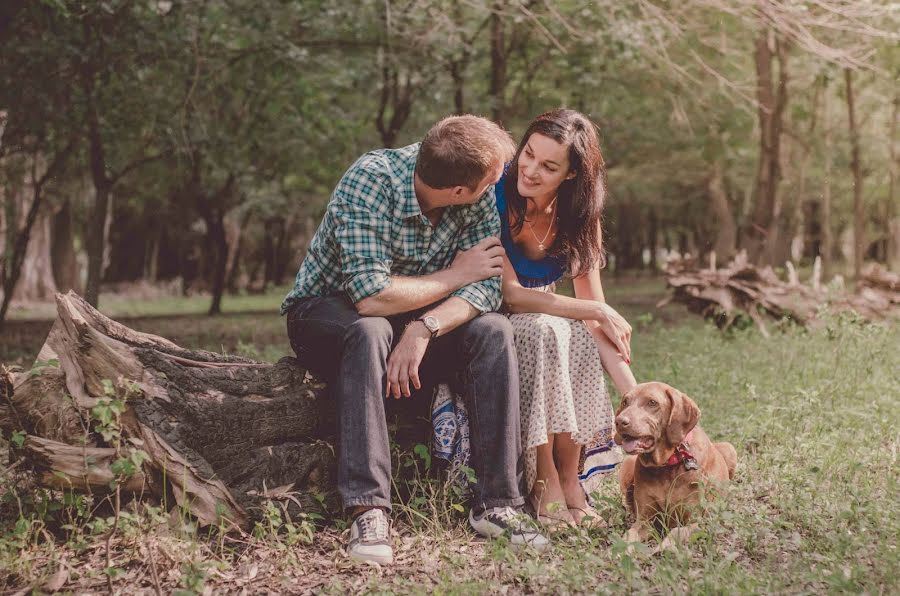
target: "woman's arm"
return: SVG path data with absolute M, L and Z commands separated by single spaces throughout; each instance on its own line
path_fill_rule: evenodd
M 570 319 L 582 320 L 591 323 L 588 328 L 597 328 L 608 337 L 612 347 L 620 351 L 626 361 L 630 360 L 630 346 L 631 326 L 613 309 L 605 304 L 599 278 L 599 267 L 591 275 L 596 274 L 596 284 L 591 283 L 591 289 L 580 293 L 576 284 L 576 299 L 522 286 L 508 257 L 504 257 L 504 269 L 502 279 L 503 302 L 511 313 L 525 313 L 530 312 L 543 313 Z
M 605 331 L 597 321 L 585 321 L 586 326 L 591 331 L 597 345 L 603 367 L 609 375 L 621 395 L 633 388 L 637 384 L 630 367 L 630 354 L 626 355 L 619 351 L 613 344 Z M 575 294 L 577 298 L 605 302 L 598 266 L 588 273 L 573 279 Z M 629 325 L 628 330 L 629 342 L 631 329 Z

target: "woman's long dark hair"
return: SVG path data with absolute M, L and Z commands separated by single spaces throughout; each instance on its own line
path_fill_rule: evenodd
M 552 139 L 567 147 L 570 171 L 575 172 L 575 177 L 562 182 L 558 191 L 558 230 L 552 246 L 548 250 L 548 254 L 566 259 L 569 274 L 576 277 L 588 272 L 597 264 L 605 267 L 605 255 L 602 245 L 601 220 L 606 194 L 604 161 L 600 150 L 598 133 L 594 124 L 585 116 L 577 111 L 566 109 L 556 109 L 540 115 L 530 124 L 523 137 L 509 170 L 505 188 L 505 198 L 511 214 L 511 226 L 514 233 L 518 234 L 524 224 L 528 199 L 519 194 L 517 185 L 519 157 L 532 134 L 537 133 Z

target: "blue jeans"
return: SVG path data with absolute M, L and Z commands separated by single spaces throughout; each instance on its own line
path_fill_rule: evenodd
M 344 507 L 375 506 L 390 509 L 391 459 L 385 408 L 387 358 L 406 324 L 420 313 L 409 313 L 388 317 L 362 317 L 345 295 L 301 299 L 287 314 L 287 328 L 292 347 L 302 363 L 328 383 L 331 396 L 337 400 L 338 438 L 338 487 Z M 470 414 L 472 461 L 477 480 L 474 490 L 475 507 L 520 506 L 524 501 L 519 489 L 521 470 L 521 450 L 518 371 L 512 327 L 506 317 L 496 313 L 486 313 L 431 341 L 420 368 L 420 377 L 424 388 L 448 381 L 464 398 Z M 411 399 L 430 399 L 422 390 Z

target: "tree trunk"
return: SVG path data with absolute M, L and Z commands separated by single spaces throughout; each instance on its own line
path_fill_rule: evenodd
M 831 102 L 827 85 L 823 95 L 824 158 L 823 173 L 823 188 L 821 212 L 821 247 L 820 252 L 822 259 L 822 278 L 827 280 L 833 271 L 832 258 L 834 248 L 833 231 L 831 218 L 832 214 L 831 193 L 832 163 L 833 163 L 832 148 Z
M 707 185 L 708 194 L 711 202 L 710 206 L 716 222 L 716 237 L 713 249 L 716 253 L 718 262 L 724 265 L 735 255 L 737 228 L 728 197 L 725 190 L 721 159 L 717 159 L 713 165 L 713 170 Z
M 61 207 L 53 217 L 52 227 L 51 253 L 53 273 L 56 284 L 57 291 L 65 293 L 71 290 L 80 291 L 79 285 L 79 274 L 74 243 L 74 230 L 73 213 L 70 199 L 66 198 Z
M 862 193 L 863 180 L 861 171 L 859 133 L 856 122 L 854 95 L 852 84 L 852 72 L 849 68 L 845 68 L 844 73 L 846 89 L 846 98 L 848 114 L 848 122 L 851 145 L 851 168 L 854 182 L 853 187 L 853 194 L 854 232 L 853 239 L 854 279 L 859 281 L 862 271 L 862 264 L 866 247 L 865 242 L 865 214 L 863 210 Z
M 13 297 L 18 300 L 31 301 L 41 301 L 51 299 L 57 291 L 53 272 L 52 255 L 52 215 L 43 209 L 36 221 L 27 244 L 26 252 L 21 268 L 21 275 L 17 286 L 13 293 Z
M 507 117 L 506 94 L 508 61 L 505 30 L 505 25 L 501 14 L 504 8 L 504 2 L 495 2 L 492 8 L 492 13 L 490 19 L 490 34 L 491 66 L 489 94 L 491 98 L 492 110 L 492 119 L 499 124 L 503 125 Z
M 93 72 L 87 68 L 82 77 L 87 105 L 87 123 L 89 146 L 89 162 L 94 192 L 94 202 L 87 225 L 85 244 L 88 255 L 88 267 L 85 294 L 86 301 L 96 308 L 99 303 L 100 284 L 102 276 L 107 220 L 112 183 L 107 173 L 107 166 L 94 93 Z
M 781 138 L 783 126 L 783 113 L 787 102 L 788 64 L 788 43 L 767 25 L 760 33 L 756 40 L 755 61 L 757 76 L 757 93 L 760 142 L 755 186 L 753 213 L 745 234 L 745 245 L 751 260 L 760 263 L 771 263 L 778 240 L 778 216 L 780 208 L 777 192 L 781 177 Z M 778 65 L 777 82 L 773 70 L 773 58 Z
M 226 271 L 226 280 L 225 285 L 230 294 L 235 294 L 238 290 L 237 285 L 238 275 L 240 271 L 240 261 L 242 254 L 244 233 L 252 215 L 252 210 L 248 209 L 240 218 L 228 224 L 228 255 Z
M 889 129 L 889 185 L 886 200 L 886 212 L 885 221 L 887 240 L 887 256 L 886 261 L 889 269 L 893 271 L 900 271 L 900 219 L 897 212 L 897 202 L 895 197 L 898 160 L 896 146 L 897 142 L 896 135 L 897 131 L 898 113 L 900 109 L 900 97 L 895 97 L 893 103 L 892 117 Z
M 5 205 L 6 231 L 5 246 L 2 267 L 0 267 L 0 283 L 2 283 L 3 296 L 0 305 L 0 330 L 2 330 L 9 306 L 14 296 L 28 252 L 29 241 L 43 203 L 42 183 L 33 180 L 31 187 L 32 199 L 25 220 L 20 229 L 17 214 L 15 207 L 16 197 L 3 196 L 9 202 Z M 3 193 L 11 191 L 5 189 Z
M 26 431 L 25 444 L 12 455 L 21 457 L 45 486 L 81 490 L 106 490 L 116 478 L 109 467 L 117 452 L 90 428 L 95 424 L 89 411 L 110 393 L 107 381 L 112 381 L 116 398 L 125 399 L 126 410 L 119 421 L 125 445 L 138 445 L 149 457 L 138 474 L 122 481 L 124 491 L 172 496 L 179 507 L 195 515 L 202 526 L 228 521 L 247 530 L 260 515 L 264 498 L 286 498 L 285 503 L 306 512 L 323 512 L 316 495 L 324 496 L 325 507 L 335 506 L 333 450 L 328 443 L 335 420 L 331 400 L 322 398 L 323 386 L 303 380 L 306 373 L 293 358 L 285 358 L 275 365 L 262 364 L 242 358 L 201 351 L 187 351 L 163 338 L 133 331 L 103 316 L 75 294 L 57 295 L 58 317 L 37 359 L 59 363 L 16 376 L 6 370 L 0 377 L 0 391 L 5 409 L 0 409 L 0 429 Z
M 221 302 L 224 291 L 228 251 L 228 247 L 222 210 L 218 207 L 213 207 L 206 219 L 208 233 L 212 248 L 211 262 L 212 266 L 211 291 L 212 297 L 210 307 L 207 314 L 211 316 L 221 314 Z
M 659 241 L 659 220 L 656 208 L 651 206 L 648 216 L 648 224 L 647 228 L 649 255 L 649 266 L 653 273 L 656 273 L 658 269 L 658 261 L 657 257 Z

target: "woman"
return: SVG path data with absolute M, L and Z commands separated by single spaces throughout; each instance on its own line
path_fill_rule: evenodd
M 602 372 L 605 368 L 621 394 L 636 384 L 629 367 L 631 327 L 605 302 L 598 271 L 604 263 L 601 238 L 601 216 L 605 195 L 603 161 L 595 126 L 581 113 L 560 108 L 537 117 L 527 129 L 513 161 L 496 187 L 497 206 L 502 224 L 501 239 L 506 252 L 503 286 L 504 302 L 515 332 L 520 373 L 520 397 L 526 484 L 530 503 L 541 521 L 568 524 L 581 523 L 585 517 L 600 521 L 586 499 L 604 471 L 609 471 L 621 458 L 612 443 L 613 415 Z M 438 391 L 432 416 L 435 429 L 435 454 L 459 465 L 467 462 L 466 412 L 444 385 Z M 555 283 L 566 273 L 572 276 L 575 298 L 554 294 Z
M 637 384 L 629 368 L 631 327 L 605 302 L 599 272 L 604 263 L 601 232 L 601 217 L 605 195 L 603 160 L 595 127 L 583 114 L 560 108 L 537 117 L 527 129 L 513 162 L 495 188 L 502 225 L 501 237 L 506 253 L 503 286 L 504 302 L 515 332 L 520 372 L 520 402 L 528 497 L 540 519 L 566 523 L 580 523 L 585 516 L 597 519 L 586 498 L 599 477 L 598 468 L 612 468 L 612 443 L 613 411 L 604 385 L 604 368 L 621 394 Z M 565 274 L 572 275 L 575 298 L 554 294 L 554 284 Z

